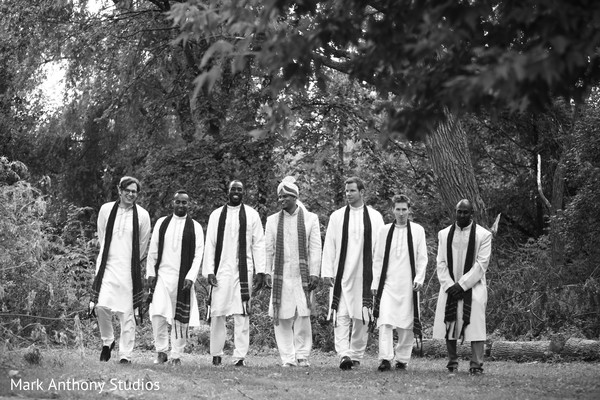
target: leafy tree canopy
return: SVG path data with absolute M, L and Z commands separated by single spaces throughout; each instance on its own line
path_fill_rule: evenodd
M 454 112 L 507 109 L 516 112 L 544 110 L 556 95 L 581 102 L 600 77 L 598 46 L 600 42 L 600 3 L 589 0 L 543 0 L 501 1 L 497 0 L 443 1 L 383 0 L 379 1 L 337 0 L 329 1 L 307 0 L 286 0 L 230 2 L 191 0 L 173 5 L 169 14 L 183 30 L 180 38 L 211 37 L 218 32 L 220 37 L 237 39 L 215 41 L 204 58 L 233 59 L 233 71 L 244 63 L 234 61 L 246 55 L 256 57 L 280 79 L 296 85 L 307 85 L 314 73 L 320 83 L 325 84 L 321 70 L 324 66 L 342 71 L 357 79 L 371 83 L 389 100 L 389 133 L 403 133 L 410 138 L 421 137 L 435 127 L 435 123 L 443 119 L 445 107 Z M 219 73 L 205 70 L 197 83 L 210 86 Z

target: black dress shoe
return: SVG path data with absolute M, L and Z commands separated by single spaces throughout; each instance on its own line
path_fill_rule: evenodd
M 103 346 L 102 348 L 100 357 L 100 361 L 107 362 L 111 357 L 111 352 L 114 348 L 115 346 L 115 342 L 114 340 L 110 346 Z
M 244 360 L 245 359 L 241 359 L 237 360 L 234 364 L 234 366 L 239 367 L 247 366 L 246 365 L 246 364 Z
M 378 371 L 382 372 L 391 370 L 391 366 L 390 361 L 383 359 L 385 360 L 382 360 L 378 368 Z
M 469 369 L 470 375 L 482 375 L 483 373 L 483 368 L 479 368 L 481 367 L 477 368 L 471 368 Z
M 353 361 L 347 356 L 343 356 L 340 363 L 340 369 L 344 370 L 348 370 L 352 369 L 353 365 Z
M 399 361 L 396 361 L 395 365 L 395 369 L 398 370 L 406 370 L 407 368 L 407 364 Z
M 178 358 L 173 358 L 175 359 L 171 359 L 171 362 L 170 360 L 171 365 L 181 365 L 181 360 Z
M 122 358 L 121 360 L 120 358 L 119 364 L 131 364 L 131 361 L 127 359 Z
M 212 364 L 215 366 L 221 365 L 222 359 L 222 357 L 220 356 L 213 356 L 212 360 Z
M 452 367 L 447 367 L 449 374 L 453 375 L 454 374 L 458 371 L 458 367 L 454 366 L 450 366 Z

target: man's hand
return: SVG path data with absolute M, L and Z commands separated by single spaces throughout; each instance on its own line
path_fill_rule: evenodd
M 326 286 L 333 287 L 335 282 L 335 278 L 325 277 L 324 276 L 323 281 L 324 285 Z
M 319 277 L 314 275 L 310 275 L 309 277 L 308 288 L 309 292 L 314 290 L 318 287 L 319 281 Z
M 263 273 L 257 273 L 254 278 L 254 291 L 258 292 L 259 291 L 263 289 L 265 281 L 265 274 Z
M 414 282 L 413 285 L 413 291 L 417 292 L 421 291 L 421 290 L 423 286 L 423 284 L 416 282 Z
M 461 287 L 459 283 L 456 283 L 446 290 L 446 293 L 451 297 L 457 297 L 461 298 L 464 292 L 463 288 Z
M 213 274 L 209 274 L 207 279 L 209 284 L 214 287 L 218 286 L 217 281 L 217 279 L 215 275 Z
M 148 288 L 153 289 L 155 285 L 156 276 L 149 276 L 147 279 L 147 284 Z
M 264 282 L 265 288 L 270 289 L 272 288 L 272 278 L 270 274 L 265 274 L 265 280 Z
M 378 290 L 376 289 L 372 289 L 371 292 L 373 297 L 376 297 L 377 296 Z
M 190 290 L 193 286 L 193 281 L 188 279 L 185 279 L 183 283 L 182 290 L 184 291 L 186 291 Z

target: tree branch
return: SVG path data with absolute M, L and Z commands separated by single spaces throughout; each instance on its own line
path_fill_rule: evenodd
M 543 202 L 550 212 L 554 211 L 551 204 L 548 200 L 544 194 L 543 191 L 541 179 L 541 166 L 542 162 L 540 153 L 537 156 L 537 181 L 538 191 Z

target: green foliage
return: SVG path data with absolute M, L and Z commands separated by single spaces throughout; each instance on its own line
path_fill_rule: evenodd
M 170 211 L 170 197 L 176 189 L 187 188 L 195 202 L 190 213 L 205 227 L 211 211 L 224 203 L 227 181 L 236 178 L 246 182 L 247 203 L 257 208 L 263 219 L 278 209 L 276 186 L 285 175 L 296 176 L 303 203 L 319 216 L 323 235 L 331 212 L 344 204 L 343 181 L 348 175 L 359 175 L 367 182 L 367 201 L 391 221 L 388 201 L 395 192 L 406 192 L 414 202 L 413 219 L 425 227 L 430 257 L 422 308 L 426 334 L 432 322 L 439 285 L 435 275 L 436 231 L 449 224 L 424 145 L 395 134 L 422 138 L 441 117 L 444 107 L 462 114 L 479 189 L 491 215 L 503 213 L 490 270 L 489 327 L 507 337 L 538 336 L 560 329 L 561 321 L 588 336 L 598 335 L 599 275 L 597 270 L 599 221 L 598 109 L 595 97 L 577 112 L 570 101 L 557 101 L 557 95 L 568 95 L 579 101 L 598 79 L 595 25 L 597 6 L 532 0 L 519 3 L 495 1 L 430 2 L 287 1 L 193 2 L 121 2 L 93 16 L 82 7 L 41 1 L 19 8 L 2 3 L 0 44 L 0 152 L 27 165 L 1 158 L 0 183 L 2 193 L 0 302 L 5 313 L 27 315 L 4 323 L 2 336 L 71 344 L 74 333 L 70 317 L 84 308 L 93 273 L 95 213 L 102 203 L 115 198 L 115 185 L 123 174 L 132 174 L 142 179 L 144 194 L 139 200 L 155 220 Z M 53 116 L 43 115 L 31 90 L 39 76 L 39 64 L 56 56 L 67 60 L 68 103 Z M 254 345 L 273 346 L 272 325 L 266 313 L 268 298 L 257 298 L 252 330 Z M 315 347 L 333 349 L 331 325 L 325 319 L 327 289 L 317 291 L 319 310 L 313 321 Z M 542 156 L 542 190 L 548 194 L 556 190 L 556 170 L 565 167 L 565 190 L 553 194 L 558 212 L 545 209 L 536 186 L 536 155 Z M 557 230 L 564 244 L 565 263 L 556 265 L 551 256 Z M 22 180 L 42 178 L 45 185 L 39 190 Z M 92 337 L 98 333 L 92 323 L 82 325 Z M 146 328 L 142 346 L 152 345 Z M 514 110 L 545 110 L 515 115 Z M 207 294 L 200 288 L 197 296 L 202 303 Z M 199 348 L 207 335 L 198 334 Z
M 90 242 L 83 235 L 71 240 L 71 244 L 65 244 L 60 237 L 53 234 L 46 220 L 47 203 L 41 193 L 25 181 L 19 181 L 11 185 L 0 185 L 0 263 L 2 267 L 0 271 L 0 310 L 6 323 L 0 324 L 2 337 L 16 341 L 26 338 L 30 341 L 48 343 L 49 336 L 59 343 L 64 342 L 61 338 L 66 329 L 71 329 L 73 315 L 85 309 L 85 299 L 91 283 L 94 250 Z
M 252 57 L 275 75 L 272 84 L 276 92 L 287 83 L 301 87 L 310 86 L 312 74 L 320 77 L 325 67 L 349 73 L 355 79 L 373 84 L 385 97 L 392 93 L 387 133 L 403 133 L 411 137 L 424 137 L 443 117 L 443 108 L 454 112 L 507 109 L 514 111 L 542 110 L 551 105 L 556 95 L 581 102 L 600 77 L 596 48 L 600 41 L 596 33 L 600 7 L 593 2 L 547 1 L 532 0 L 521 2 L 490 0 L 459 2 L 449 0 L 435 3 L 407 1 L 388 2 L 347 0 L 331 1 L 272 1 L 259 8 L 256 1 L 245 2 L 245 10 L 236 2 L 226 2 L 207 7 L 195 0 L 174 4 L 168 14 L 182 30 L 179 41 L 201 40 L 215 34 L 240 38 L 225 45 L 222 41 L 213 42 L 206 54 L 222 69 L 231 64 L 233 73 L 240 57 Z M 203 74 L 197 82 L 204 84 L 217 73 L 213 70 Z

